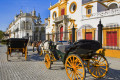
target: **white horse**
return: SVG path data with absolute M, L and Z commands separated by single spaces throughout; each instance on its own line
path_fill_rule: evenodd
M 47 40 L 43 41 L 39 46 L 40 53 L 39 51 L 40 55 L 44 55 L 46 50 L 47 52 L 49 49 L 49 41 Z

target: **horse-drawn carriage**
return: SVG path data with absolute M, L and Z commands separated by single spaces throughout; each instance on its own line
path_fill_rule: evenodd
M 7 53 L 6 51 L 7 56 L 7 60 L 9 60 L 9 54 L 11 57 L 11 53 L 14 52 L 22 52 L 22 55 L 25 54 L 25 60 L 27 60 L 27 47 L 28 39 L 16 38 L 11 38 L 7 40 Z
M 63 64 L 65 65 L 65 69 L 68 77 L 70 80 L 84 80 L 86 75 L 86 69 L 84 68 L 88 68 L 89 73 L 94 77 L 96 78 L 100 78 L 105 76 L 108 70 L 108 63 L 106 59 L 103 55 L 99 54 L 96 53 L 97 50 L 101 48 L 101 46 L 99 42 L 98 41 L 90 40 L 82 40 L 78 41 L 73 44 L 66 49 L 64 49 L 65 51 L 65 53 L 64 53 L 57 49 L 55 48 L 59 45 L 54 45 L 54 43 L 52 42 L 48 42 L 49 48 L 47 45 L 44 49 L 45 55 L 45 59 L 44 57 L 45 64 L 48 69 L 50 69 L 52 64 L 53 64 L 54 61 L 58 60 L 62 60 Z
M 35 50 L 35 46 L 37 48 L 38 54 L 39 52 L 39 46 L 41 43 L 41 41 L 35 41 L 32 43 L 33 49 L 33 53 Z

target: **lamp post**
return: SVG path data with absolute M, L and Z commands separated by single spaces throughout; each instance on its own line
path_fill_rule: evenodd
M 73 23 L 72 34 L 72 43 L 76 42 L 75 41 L 75 30 L 74 25 Z
M 98 25 L 98 40 L 102 46 L 102 36 L 103 24 L 101 24 L 101 18 Z

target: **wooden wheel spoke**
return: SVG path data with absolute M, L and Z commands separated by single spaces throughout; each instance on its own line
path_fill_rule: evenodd
M 72 71 L 72 77 L 71 77 L 73 80 L 73 75 L 74 73 Z
M 93 66 L 91 69 L 91 72 L 94 68 Z
M 73 64 L 75 62 L 74 57 L 73 55 Z
M 68 74 L 71 75 L 72 71 Z
M 102 62 L 98 62 L 101 64 L 106 66 L 107 65 Z
M 96 69 L 96 77 L 97 75 L 97 67 Z
M 73 62 L 71 58 L 70 56 L 70 62 Z
M 106 69 L 102 67 L 98 67 L 100 68 L 106 71 Z
M 100 57 L 99 61 L 100 61 L 102 57 Z
M 78 70 L 77 71 L 77 72 L 83 75 L 83 73 Z
M 75 67 L 78 69 L 84 69 L 81 67 Z
M 80 64 L 79 60 L 76 57 L 75 64 L 77 66 Z M 79 64 L 76 63 L 79 63 Z M 77 65 L 76 64 L 77 64 Z
M 95 68 L 92 73 L 92 75 L 95 71 Z
M 78 80 L 77 72 L 76 74 L 75 72 L 77 79 Z
M 80 61 L 76 58 L 75 62 L 77 62 L 78 60 L 78 62 Z
M 68 60 L 67 62 L 72 66 L 72 65 Z
M 102 61 L 102 62 L 98 60 L 97 59 L 93 59 L 96 61 L 101 64 L 106 65 L 103 63 L 105 60 Z
M 73 67 L 67 64 L 66 66 L 71 68 Z
M 97 66 L 107 66 L 105 64 L 103 65 L 94 65 Z
M 82 77 L 81 76 L 77 71 L 76 73 L 81 79 Z
M 98 68 L 98 73 L 100 77 L 100 68 Z
M 79 64 L 76 65 L 76 67 L 79 67 L 80 63 L 79 61 Z
M 71 70 L 69 69 L 71 68 L 67 69 L 67 70 Z
M 76 76 L 74 72 L 74 80 L 76 79 Z
M 101 70 L 100 69 L 99 67 L 100 72 L 102 72 L 103 75 L 103 71 Z

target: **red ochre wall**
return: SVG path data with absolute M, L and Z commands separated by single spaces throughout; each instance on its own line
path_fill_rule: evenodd
M 100 49 L 96 52 L 99 53 L 100 53 L 108 57 L 120 58 L 120 50 L 116 50 L 106 49 Z

